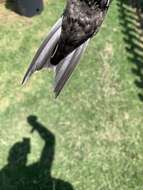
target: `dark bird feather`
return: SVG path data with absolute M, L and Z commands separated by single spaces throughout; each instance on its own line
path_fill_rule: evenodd
M 58 96 L 60 92 L 72 73 L 78 62 L 84 49 L 86 48 L 88 40 L 97 33 L 103 21 L 109 6 L 111 0 L 67 0 L 67 4 L 62 17 L 54 26 L 49 34 L 40 47 L 36 54 L 25 75 L 22 83 L 25 83 L 34 72 L 42 69 L 43 68 L 47 68 L 52 67 L 56 71 L 54 91 L 56 96 Z

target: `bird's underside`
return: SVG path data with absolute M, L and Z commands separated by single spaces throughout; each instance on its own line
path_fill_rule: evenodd
M 108 8 L 109 0 L 67 0 L 67 5 L 64 12 L 63 17 L 58 20 L 51 30 L 49 34 L 44 41 L 37 52 L 25 75 L 22 83 L 25 83 L 34 72 L 42 69 L 43 68 L 54 68 L 55 72 L 56 72 L 55 77 L 54 91 L 56 96 L 57 97 L 67 81 L 78 63 L 81 56 L 87 46 L 89 40 L 93 35 L 97 33 L 102 23 Z
M 59 42 L 57 43 L 56 50 L 54 53 L 53 57 L 51 59 L 51 64 L 56 65 L 64 58 L 70 53 L 90 38 L 97 33 L 104 18 L 106 11 L 101 11 L 98 4 L 97 5 L 89 6 L 87 4 L 84 0 L 68 0 L 66 8 L 63 15 L 62 25 L 62 29 Z M 105 2 L 109 0 L 101 0 Z

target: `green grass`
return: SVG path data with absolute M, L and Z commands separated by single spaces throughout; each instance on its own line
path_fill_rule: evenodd
M 73 185 L 73 190 L 141 190 L 143 187 L 143 115 L 142 88 L 143 76 L 142 72 L 143 64 L 143 40 L 140 36 L 142 32 L 139 27 L 139 19 L 134 9 L 128 4 L 123 4 L 119 1 L 114 1 L 109 11 L 103 26 L 99 34 L 91 42 L 80 64 L 74 73 L 70 81 L 56 101 L 52 92 L 53 73 L 45 71 L 40 72 L 33 76 L 28 84 L 23 87 L 20 84 L 27 67 L 39 45 L 56 20 L 61 15 L 64 5 L 64 0 L 57 1 L 51 0 L 47 0 L 45 4 L 44 12 L 40 15 L 32 18 L 26 18 L 17 15 L 0 4 L 0 156 L 0 190 L 54 190 L 54 187 L 59 190 L 71 190 Z M 33 119 L 32 115 L 37 116 L 38 122 Z M 31 127 L 35 127 L 35 132 L 31 133 Z

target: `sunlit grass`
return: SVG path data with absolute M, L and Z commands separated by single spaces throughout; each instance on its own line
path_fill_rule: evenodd
M 143 182 L 142 178 L 143 174 L 142 166 L 143 160 L 143 130 L 142 103 L 137 94 L 142 90 L 135 85 L 136 75 L 132 72 L 133 62 L 128 59 L 128 54 L 125 48 L 126 44 L 123 39 L 124 35 L 120 21 L 119 4 L 114 0 L 103 26 L 100 32 L 91 42 L 80 64 L 66 87 L 57 100 L 54 99 L 52 89 L 53 75 L 51 72 L 43 71 L 33 76 L 27 85 L 22 88 L 21 81 L 26 69 L 39 45 L 54 23 L 62 13 L 64 5 L 64 0 L 57 1 L 49 0 L 45 2 L 44 12 L 40 15 L 32 18 L 27 18 L 20 16 L 9 10 L 0 4 L 0 156 L 0 189 L 5 190 L 17 189 L 16 184 L 8 183 L 12 186 L 6 186 L 7 180 L 1 177 L 8 162 L 8 156 L 10 150 L 14 144 L 20 141 L 25 137 L 31 139 L 31 151 L 28 157 L 27 168 L 39 160 L 44 143 L 37 133 L 30 133 L 31 128 L 26 118 L 31 115 L 36 115 L 39 121 L 43 126 L 54 134 L 56 142 L 55 147 L 55 157 L 52 169 L 52 176 L 69 182 L 75 190 L 141 190 L 143 187 Z M 41 185 L 41 190 L 46 187 Z M 18 180 L 22 179 L 21 175 Z M 33 173 L 33 179 L 35 174 Z

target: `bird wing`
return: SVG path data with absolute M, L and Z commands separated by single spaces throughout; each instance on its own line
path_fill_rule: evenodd
M 62 61 L 57 65 L 56 70 L 55 82 L 54 89 L 55 97 L 57 97 L 58 96 L 65 85 L 73 72 L 79 62 L 80 59 L 86 48 L 88 44 L 89 40 L 87 41 L 71 53 L 64 59 L 64 62 Z
M 41 69 L 46 66 L 49 65 L 49 60 L 51 56 L 51 54 L 56 44 L 60 37 L 61 31 L 62 18 L 60 18 L 55 24 L 52 28 L 50 32 L 41 45 L 35 55 L 32 61 L 32 62 L 28 68 L 25 74 L 23 79 L 22 84 L 26 83 L 27 81 L 34 72 Z

